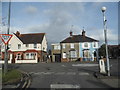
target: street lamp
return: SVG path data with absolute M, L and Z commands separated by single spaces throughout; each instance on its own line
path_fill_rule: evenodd
M 106 54 L 107 66 L 107 75 L 110 76 L 110 68 L 108 55 L 108 49 L 107 45 L 108 47 L 107 42 L 107 27 L 106 23 L 107 21 L 105 17 L 105 15 L 106 7 L 102 7 L 101 9 L 103 14 L 103 20 L 104 30 L 105 42 L 106 50 Z

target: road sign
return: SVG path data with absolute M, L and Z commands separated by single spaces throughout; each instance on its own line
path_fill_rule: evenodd
M 10 34 L 0 34 L 0 37 L 4 43 L 4 44 L 8 44 L 8 43 L 12 37 L 12 35 Z

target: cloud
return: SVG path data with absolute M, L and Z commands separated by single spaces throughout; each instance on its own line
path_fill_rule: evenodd
M 100 43 L 103 43 L 105 40 L 104 33 L 103 29 L 98 29 L 100 30 L 92 30 L 88 31 L 88 36 L 89 36 L 100 41 Z M 107 32 L 107 36 L 108 44 L 110 44 L 112 42 L 118 42 L 118 34 L 117 34 L 112 31 L 116 31 L 112 29 L 108 29 Z M 94 33 L 93 34 L 93 32 L 94 32 Z
M 38 9 L 36 7 L 32 6 L 29 6 L 25 8 L 25 12 L 29 14 L 34 14 L 38 12 Z

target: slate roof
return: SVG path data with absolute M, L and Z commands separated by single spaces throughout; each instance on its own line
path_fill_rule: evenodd
M 73 43 L 86 42 L 99 42 L 99 41 L 89 37 L 81 35 L 73 35 L 69 37 L 60 42 L 61 43 Z
M 32 34 L 19 34 L 21 35 L 14 34 L 25 44 L 33 44 L 42 43 L 43 38 L 45 34 L 46 33 L 32 33 L 34 34 L 30 33 Z

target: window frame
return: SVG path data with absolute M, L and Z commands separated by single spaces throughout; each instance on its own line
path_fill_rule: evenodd
M 21 44 L 18 44 L 18 49 L 21 49 Z
M 37 48 L 37 44 L 34 44 L 34 48 Z
M 65 49 L 66 47 L 66 45 L 64 44 L 62 44 L 62 48 Z
M 64 59 L 67 58 L 67 53 L 65 52 L 63 52 L 63 57 Z
M 70 48 L 75 48 L 75 44 L 73 43 L 71 43 L 70 46 Z

